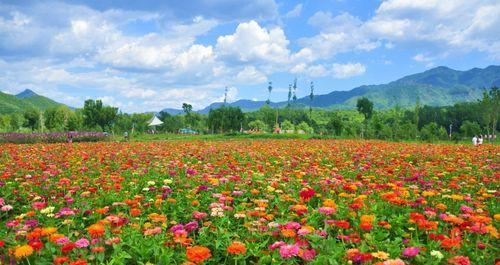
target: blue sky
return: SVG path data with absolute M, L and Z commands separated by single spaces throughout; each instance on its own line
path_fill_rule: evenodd
M 303 1 L 247 0 L 121 1 L 0 1 L 0 92 L 17 93 L 27 88 L 71 106 L 80 107 L 85 99 L 97 98 L 126 112 L 158 111 L 164 108 L 180 108 L 183 102 L 191 103 L 196 110 L 223 99 L 224 87 L 229 87 L 229 100 L 248 99 L 267 100 L 267 82 L 273 81 L 272 101 L 283 101 L 287 99 L 288 85 L 298 78 L 298 97 L 307 95 L 310 81 L 315 81 L 315 94 L 324 94 L 336 90 L 348 90 L 360 85 L 385 83 L 407 75 L 442 65 L 461 70 L 500 63 L 500 2 L 492 0 L 318 0 Z

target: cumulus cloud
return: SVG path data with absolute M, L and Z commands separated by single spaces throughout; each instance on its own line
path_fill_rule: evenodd
M 291 73 L 297 73 L 304 74 L 310 77 L 323 77 L 328 76 L 339 79 L 343 79 L 361 75 L 365 73 L 366 68 L 363 64 L 359 63 L 353 63 L 349 62 L 344 64 L 334 63 L 330 65 L 326 64 L 320 64 L 312 65 L 308 66 L 307 64 L 303 63 L 298 64 L 291 69 Z
M 257 22 L 253 20 L 249 22 L 240 23 L 237 27 L 234 34 L 222 36 L 218 37 L 216 47 L 217 52 L 220 57 L 234 63 L 241 63 L 246 64 L 250 63 L 257 64 L 263 63 L 276 64 L 282 64 L 288 62 L 290 53 L 287 47 L 289 43 L 282 29 L 278 27 L 269 30 L 260 26 Z
M 301 3 L 296 5 L 295 6 L 293 9 L 286 13 L 285 17 L 288 18 L 292 18 L 299 17 L 301 14 L 303 8 L 303 4 Z
M 364 21 L 357 18 L 348 13 L 342 13 L 337 16 L 321 11 L 314 14 L 309 20 L 309 24 L 318 28 L 320 32 L 315 36 L 301 40 L 302 46 L 310 48 L 316 56 L 334 56 L 335 54 L 358 50 L 369 51 L 379 47 L 382 42 L 386 42 L 385 47 L 390 49 L 399 43 L 409 46 L 431 43 L 436 53 L 451 50 L 459 52 L 476 50 L 488 53 L 493 58 L 500 58 L 500 39 L 496 36 L 500 35 L 500 17 L 496 14 L 500 13 L 500 2 L 491 0 L 449 0 L 441 1 L 437 0 L 421 1 L 399 0 L 387 0 L 382 2 L 376 11 L 374 16 Z

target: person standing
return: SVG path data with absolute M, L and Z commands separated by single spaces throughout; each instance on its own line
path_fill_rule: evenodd
M 478 139 L 476 135 L 474 135 L 472 139 L 472 142 L 474 146 L 477 146 L 477 143 Z
M 483 135 L 480 135 L 478 139 L 478 145 L 482 145 L 483 143 Z

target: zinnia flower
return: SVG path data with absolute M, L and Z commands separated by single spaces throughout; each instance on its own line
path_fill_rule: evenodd
M 285 245 L 281 246 L 279 252 L 281 257 L 285 259 L 288 258 L 290 258 L 297 255 L 299 252 L 299 248 L 297 245 L 293 244 L 289 245 Z
M 413 257 L 418 255 L 420 251 L 421 250 L 417 247 L 409 247 L 405 249 L 404 249 L 402 254 L 404 255 L 402 256 L 409 257 Z
M 191 247 L 186 250 L 186 255 L 189 261 L 196 263 L 201 263 L 210 258 L 211 256 L 211 251 L 207 247 L 201 246 L 193 246 L 195 247 Z
M 75 243 L 76 247 L 79 248 L 84 248 L 88 246 L 89 246 L 90 242 L 86 238 L 82 238 L 78 240 Z
M 393 259 L 385 261 L 384 260 L 383 265 L 405 265 L 405 262 L 403 260 L 399 259 Z
M 97 238 L 102 236 L 105 234 L 105 230 L 104 226 L 98 224 L 94 224 L 87 228 L 87 230 L 91 236 L 93 238 Z
M 455 265 L 470 265 L 470 261 L 468 257 L 464 256 L 456 256 L 449 259 L 447 260 L 448 264 Z
M 14 254 L 17 259 L 21 259 L 22 258 L 27 257 L 33 254 L 34 250 L 30 245 L 24 245 L 22 246 L 18 246 L 15 250 Z
M 233 241 L 229 247 L 228 245 L 227 251 L 228 253 L 235 254 L 235 255 L 242 254 L 246 253 L 246 246 L 242 243 L 238 241 Z

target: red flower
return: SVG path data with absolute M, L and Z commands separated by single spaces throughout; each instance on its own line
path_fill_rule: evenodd
M 299 193 L 300 198 L 305 201 L 307 201 L 311 199 L 315 194 L 315 190 L 311 188 L 304 188 L 306 189 L 302 189 Z
M 69 265 L 87 265 L 87 264 L 86 260 L 82 259 L 80 259 L 69 263 Z
M 42 242 L 38 240 L 33 240 L 35 241 L 31 241 L 27 244 L 30 245 L 34 250 L 38 251 L 42 249 L 43 248 L 43 244 Z
M 63 253 L 67 253 L 72 251 L 76 246 L 76 244 L 72 242 L 68 243 L 61 248 L 61 250 Z
M 69 257 L 65 256 L 60 257 L 54 258 L 53 263 L 57 265 L 62 264 L 63 264 L 69 261 Z
M 0 247 L 1 247 L 5 246 L 5 242 L 1 240 L 0 241 Z

